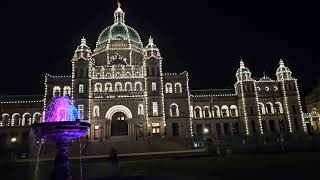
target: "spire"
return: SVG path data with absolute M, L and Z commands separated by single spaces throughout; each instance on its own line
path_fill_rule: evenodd
M 276 72 L 277 79 L 280 80 L 291 79 L 292 77 L 291 78 L 292 73 L 290 69 L 284 65 L 284 63 L 282 59 L 280 59 L 279 62 L 279 66 Z
M 244 68 L 244 63 L 242 59 L 240 61 L 240 67 L 243 68 Z
M 154 45 L 153 40 L 153 39 L 150 35 L 148 45 L 152 45 L 150 46 Z
M 81 46 L 86 46 L 86 39 L 83 37 L 82 36 L 81 42 Z
M 91 56 L 91 51 L 90 47 L 86 44 L 86 39 L 83 37 L 82 36 L 81 43 L 77 48 L 75 51 L 73 59 L 73 61 L 75 61 L 81 58 L 85 59 L 89 59 Z
M 279 65 L 282 66 L 284 66 L 284 63 L 282 59 L 279 60 Z
M 149 39 L 148 44 L 145 48 L 145 56 L 146 58 L 155 57 L 157 59 L 161 58 L 161 56 L 159 50 L 156 45 L 155 45 L 152 37 L 150 35 Z
M 121 9 L 121 4 L 119 0 L 117 0 L 118 9 Z
M 237 71 L 236 76 L 238 81 L 246 80 L 250 80 L 251 78 L 251 73 L 249 69 L 245 67 L 243 60 L 241 58 L 240 62 L 240 66 L 238 70 Z
M 125 14 L 121 8 L 121 4 L 119 0 L 117 2 L 117 6 L 118 6 L 115 12 L 114 13 L 114 22 L 115 24 L 124 23 L 124 18 Z

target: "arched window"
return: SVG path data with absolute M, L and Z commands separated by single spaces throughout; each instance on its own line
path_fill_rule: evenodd
M 222 117 L 229 117 L 229 110 L 228 106 L 224 105 L 221 107 L 221 113 Z
M 6 127 L 11 126 L 10 115 L 6 113 L 2 114 L 2 119 L 1 126 Z
M 140 82 L 135 82 L 135 91 L 142 91 L 143 90 L 142 87 L 142 83 Z
M 166 93 L 172 93 L 172 84 L 170 83 L 166 83 L 165 87 L 166 91 Z
M 132 83 L 130 82 L 126 82 L 125 85 L 125 91 L 132 91 Z
M 58 86 L 54 86 L 53 89 L 53 96 L 55 96 L 59 97 L 61 93 L 61 88 Z
M 179 117 L 179 109 L 177 104 L 174 103 L 170 105 L 170 116 L 173 117 Z
M 106 82 L 108 83 L 105 83 L 105 92 L 112 92 L 112 84 L 110 82 Z
M 94 106 L 93 111 L 93 117 L 100 117 L 99 108 L 99 106 Z
M 144 107 L 143 109 L 143 104 L 139 104 L 138 107 L 138 115 L 143 115 L 144 113 L 144 109 L 143 111 Z
M 219 106 L 215 105 L 212 110 L 213 117 L 220 117 L 220 110 Z
M 179 83 L 175 83 L 175 93 L 182 93 L 182 85 Z
M 197 118 L 202 118 L 202 116 L 201 107 L 197 106 L 194 108 L 194 117 Z
M 277 102 L 276 101 L 275 106 L 276 113 L 283 113 L 283 110 L 281 102 Z
M 102 92 L 103 91 L 102 88 L 102 84 L 100 83 L 95 83 L 94 93 L 95 92 Z
M 36 123 L 35 122 L 39 123 L 41 119 L 41 113 L 39 112 L 35 112 L 33 115 L 32 123 Z
M 265 114 L 265 107 L 263 103 L 258 103 L 259 107 L 259 109 L 260 115 Z
M 230 108 L 230 116 L 233 117 L 238 117 L 238 110 L 236 105 L 231 105 Z
M 120 82 L 116 82 L 115 85 L 115 89 L 114 90 L 115 92 L 119 92 L 122 91 L 122 83 Z
M 28 113 L 24 113 L 22 116 L 22 120 L 21 125 L 23 126 L 27 126 L 32 124 L 32 118 L 31 114 L 27 112 Z
M 69 86 L 64 86 L 63 91 L 63 96 L 70 96 L 71 94 L 71 87 Z
M 211 116 L 211 115 L 210 111 L 209 106 L 205 106 L 203 109 L 203 117 L 206 118 L 210 118 Z
M 273 104 L 271 102 L 267 102 L 266 105 L 266 113 L 269 114 L 271 113 L 274 114 Z
M 19 113 L 15 113 L 12 115 L 11 126 L 20 126 L 20 114 Z

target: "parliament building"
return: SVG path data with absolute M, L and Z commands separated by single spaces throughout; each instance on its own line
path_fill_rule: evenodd
M 82 38 L 70 61 L 72 62 L 72 74 L 68 76 L 45 75 L 45 84 L 44 95 L 16 96 L 1 96 L 1 105 L 0 136 L 4 142 L 14 138 L 18 141 L 22 141 L 27 135 L 31 124 L 35 122 L 41 122 L 47 105 L 51 98 L 55 96 L 69 96 L 74 102 L 78 109 L 80 119 L 92 124 L 87 138 L 93 141 L 98 140 L 104 141 L 119 138 L 164 136 L 169 137 L 193 138 L 206 136 L 232 139 L 240 137 L 262 137 L 271 141 L 279 134 L 302 135 L 308 132 L 308 126 L 304 119 L 306 114 L 303 113 L 298 84 L 292 73 L 281 59 L 273 80 L 265 75 L 259 79 L 252 78 L 251 72 L 244 62 L 240 61 L 239 67 L 235 74 L 235 83 L 233 89 L 190 90 L 188 72 L 174 73 L 163 72 L 162 63 L 169 63 L 161 55 L 160 51 L 152 38 L 144 45 L 137 31 L 125 23 L 125 14 L 119 5 L 114 14 L 114 23 L 102 31 L 93 50 L 86 43 L 86 39 Z

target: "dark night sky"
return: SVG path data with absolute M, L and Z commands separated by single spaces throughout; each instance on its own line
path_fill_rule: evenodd
M 223 1 L 223 3 L 210 0 L 195 1 L 151 0 L 125 0 L 122 4 L 123 9 L 126 13 L 126 23 L 138 31 L 145 45 L 150 35 L 154 36 L 154 41 L 158 46 L 164 59 L 164 72 L 181 72 L 186 70 L 190 73 L 192 89 L 209 88 L 231 88 L 235 82 L 235 75 L 241 57 L 250 69 L 254 77 L 262 77 L 264 69 L 269 76 L 274 78 L 279 58 L 283 58 L 293 72 L 293 76 L 299 79 L 299 84 L 304 93 L 308 92 L 314 85 L 315 79 L 319 74 L 320 61 L 319 44 L 320 37 L 319 18 L 320 12 L 316 4 L 306 4 L 282 1 L 277 3 L 257 1 Z M 69 75 L 71 71 L 71 60 L 74 51 L 80 42 L 81 37 L 85 36 L 89 45 L 93 49 L 99 35 L 102 30 L 113 23 L 113 13 L 116 7 L 116 0 L 86 0 L 43 1 L 38 0 L 28 1 L 17 0 L 8 2 L 0 2 L 1 64 L 0 77 L 1 83 L 0 94 L 36 94 L 44 92 L 43 82 L 45 72 L 55 75 Z

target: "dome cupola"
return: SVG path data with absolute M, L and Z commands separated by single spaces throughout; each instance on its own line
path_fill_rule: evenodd
M 81 44 L 79 45 L 75 51 L 73 58 L 73 61 L 75 61 L 82 58 L 83 59 L 87 60 L 91 59 L 91 50 L 89 46 L 87 46 L 86 41 L 87 40 L 83 37 L 81 40 Z
M 157 59 L 160 59 L 161 57 L 159 50 L 155 44 L 154 44 L 152 36 L 151 38 L 150 36 L 148 44 L 145 48 L 145 52 L 144 53 L 145 59 L 149 59 L 149 58 L 153 57 Z
M 251 75 L 251 73 L 249 69 L 245 67 L 244 63 L 241 59 L 240 64 L 240 66 L 236 73 L 237 81 L 239 81 L 252 80 Z
M 277 80 L 284 80 L 291 79 L 292 77 L 292 75 L 291 77 L 292 73 L 290 69 L 284 65 L 284 63 L 282 59 L 280 59 L 279 64 L 279 66 L 276 72 Z
M 142 42 L 139 35 L 136 30 L 135 30 L 131 27 L 125 24 L 125 12 L 122 10 L 120 2 L 118 2 L 118 6 L 114 13 L 114 24 L 108 27 L 101 32 L 99 36 L 98 40 L 96 44 L 97 48 L 98 48 L 105 43 L 109 44 L 112 40 L 117 41 L 128 42 L 126 43 L 136 44 L 137 47 L 142 48 Z M 128 47 L 124 45 L 123 47 Z M 120 47 L 119 45 L 116 46 Z

